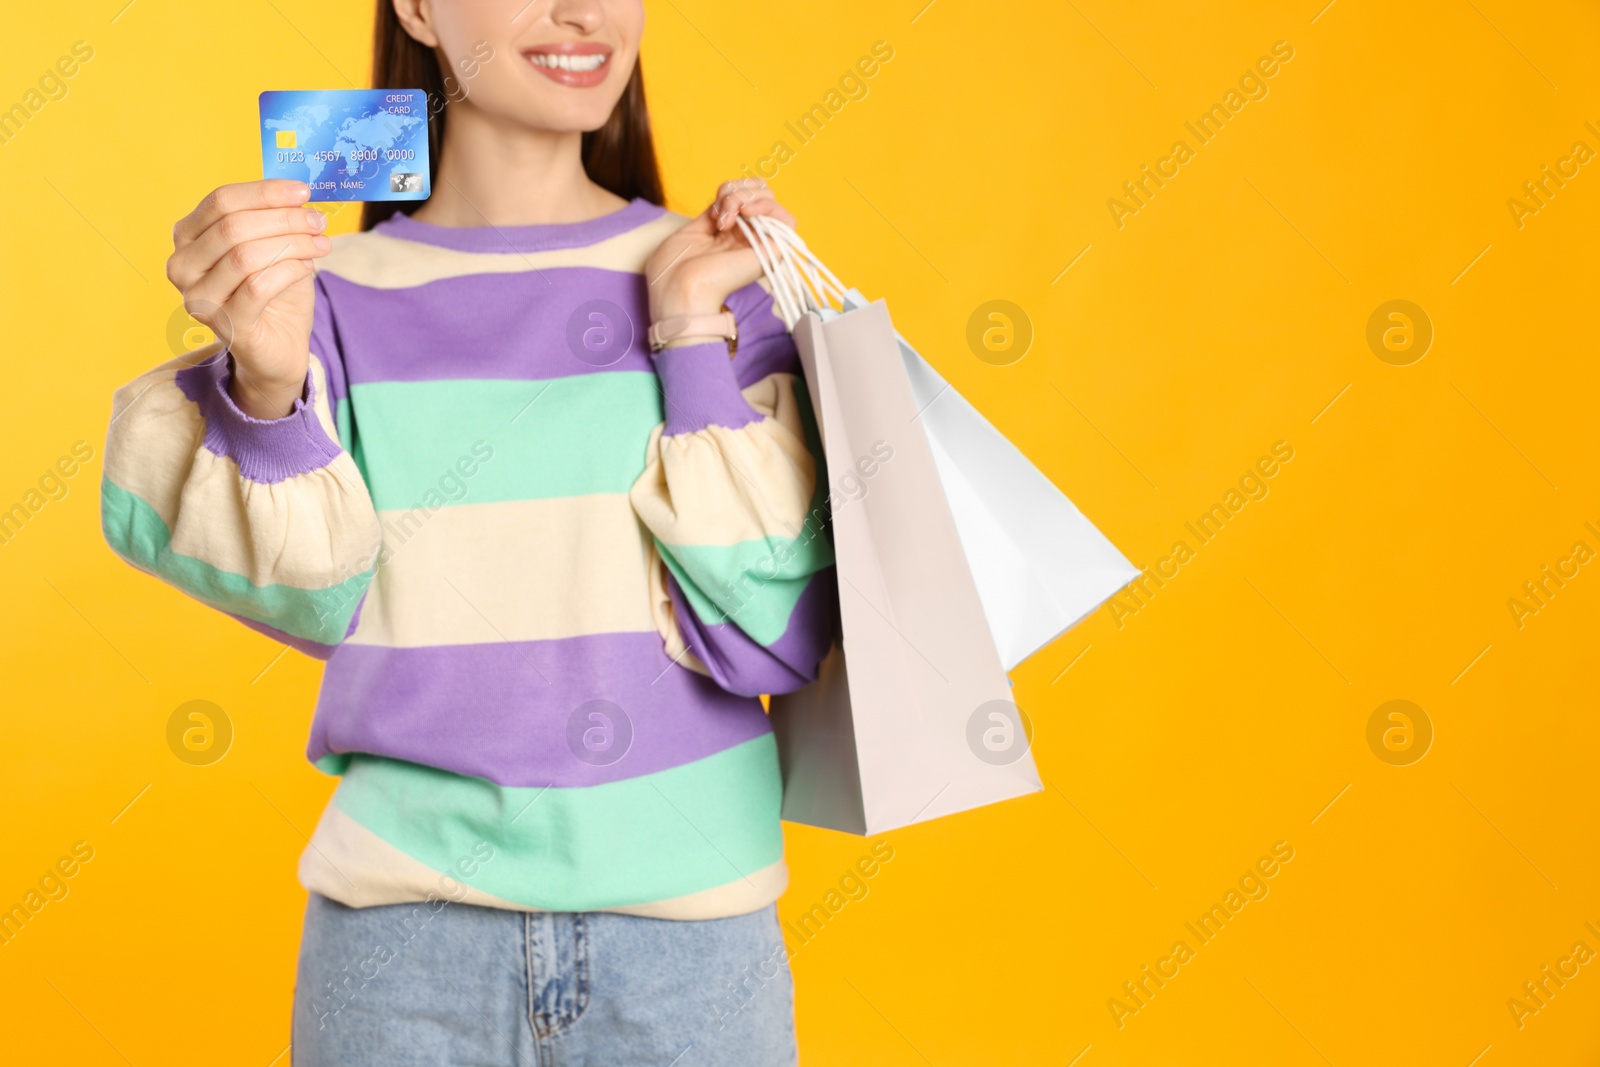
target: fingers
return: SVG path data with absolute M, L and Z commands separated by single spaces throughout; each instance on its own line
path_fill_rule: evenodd
M 768 197 L 754 200 L 742 206 L 739 213 L 743 217 L 749 218 L 753 216 L 762 215 L 774 218 L 793 229 L 796 224 L 793 215 L 773 198 Z M 728 225 L 734 225 L 731 217 Z
M 794 217 L 778 204 L 772 191 L 761 178 L 748 178 L 723 183 L 719 188 L 716 198 L 707 210 L 707 217 L 711 220 L 716 231 L 721 232 L 733 227 L 738 216 L 768 215 L 793 227 Z
M 723 183 L 716 197 L 707 212 L 719 232 L 732 227 L 734 218 L 750 205 L 759 201 L 775 199 L 771 191 L 761 179 L 745 179 Z
M 186 308 L 224 305 L 248 279 L 287 260 L 313 260 L 327 254 L 332 244 L 323 234 L 302 234 L 257 239 L 233 246 L 191 286 L 183 290 Z
M 303 182 L 281 179 L 267 179 L 257 181 L 220 186 L 205 197 L 195 209 L 174 226 L 173 235 L 175 247 L 180 247 L 196 239 L 226 214 L 275 207 L 296 207 L 306 203 L 310 195 L 309 187 Z
M 242 324 L 255 323 L 269 303 L 291 286 L 313 274 L 315 268 L 306 260 L 296 258 L 282 260 L 249 276 L 236 289 L 231 298 L 224 303 L 218 319 L 226 323 Z M 232 337 L 223 339 L 232 344 Z
M 296 235 L 320 234 L 327 226 L 327 217 L 318 210 L 298 207 L 280 207 L 238 211 L 223 215 L 195 239 L 180 246 L 167 263 L 167 277 L 178 289 L 185 292 L 192 287 L 226 255 L 234 248 L 252 241 Z

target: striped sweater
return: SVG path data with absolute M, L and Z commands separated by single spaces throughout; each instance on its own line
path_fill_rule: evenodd
M 759 284 L 731 295 L 740 339 L 648 353 L 645 258 L 684 219 L 637 200 L 613 214 L 575 224 L 447 229 L 397 215 L 368 232 L 340 237 L 318 268 L 308 383 L 290 415 L 268 422 L 247 417 L 228 397 L 229 356 L 218 346 L 166 363 L 117 391 L 107 447 L 102 512 L 104 535 L 122 558 L 263 633 L 327 661 L 307 755 L 340 782 L 299 865 L 304 887 L 355 907 L 449 896 L 477 904 L 524 910 L 607 910 L 685 920 L 747 913 L 774 901 L 785 887 L 776 745 L 758 695 L 793 690 L 813 678 L 832 635 L 838 604 L 831 549 L 817 522 L 825 492 L 816 434 L 793 344 Z

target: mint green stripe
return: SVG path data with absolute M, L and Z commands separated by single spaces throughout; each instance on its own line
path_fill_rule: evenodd
M 336 432 L 339 444 L 347 452 L 353 452 L 355 445 L 350 407 L 347 399 L 342 399 L 333 404 L 333 410 Z
M 827 519 L 828 476 L 818 430 L 804 378 L 796 374 L 793 384 L 805 441 L 815 461 L 817 478 L 805 523 L 806 533 L 798 539 L 768 537 L 728 546 L 669 546 L 656 539 L 658 550 L 698 619 L 713 626 L 734 619 L 742 631 L 764 646 L 769 646 L 786 632 L 791 615 L 812 574 L 834 563 L 834 554 L 828 534 L 817 529 Z
M 769 646 L 785 633 L 795 606 L 813 573 L 833 563 L 832 547 L 820 531 L 808 540 L 778 537 L 747 540 L 731 546 L 675 546 L 656 541 L 665 563 L 679 584 L 698 618 L 711 625 L 733 620 L 739 629 L 764 646 Z
M 783 842 L 779 818 L 781 783 L 774 739 L 770 733 L 684 766 L 627 780 L 586 787 L 507 787 L 438 769 L 364 754 L 352 755 L 333 800 L 342 811 L 392 845 L 436 871 L 448 871 L 475 888 L 526 907 L 577 912 L 668 899 L 734 882 L 781 859 Z M 469 877 L 457 866 L 481 840 L 494 846 L 494 856 Z
M 363 470 L 378 510 L 626 492 L 644 469 L 649 431 L 663 420 L 658 382 L 653 372 L 627 371 L 587 374 L 547 380 L 451 380 L 357 384 L 351 388 L 350 413 L 337 416 L 341 423 L 353 420 Z M 479 462 L 471 450 L 481 441 L 493 449 L 493 459 Z
M 207 562 L 171 551 L 171 532 L 159 514 L 144 499 L 104 478 L 102 482 L 102 531 L 113 550 L 136 565 L 218 609 L 261 622 L 299 638 L 330 645 L 341 642 L 373 571 L 356 575 L 335 586 L 314 590 L 279 584 L 256 585 L 245 576 L 222 570 Z

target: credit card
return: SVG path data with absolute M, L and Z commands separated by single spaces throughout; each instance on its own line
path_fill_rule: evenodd
M 356 89 L 340 90 L 272 91 L 260 93 L 261 139 L 264 177 L 300 180 L 311 186 L 311 201 L 365 201 L 424 200 L 430 195 L 427 95 L 422 90 Z

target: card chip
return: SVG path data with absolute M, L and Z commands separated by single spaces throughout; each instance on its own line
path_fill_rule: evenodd
M 276 132 L 276 147 L 280 149 L 297 147 L 296 131 L 291 130 L 280 130 Z

